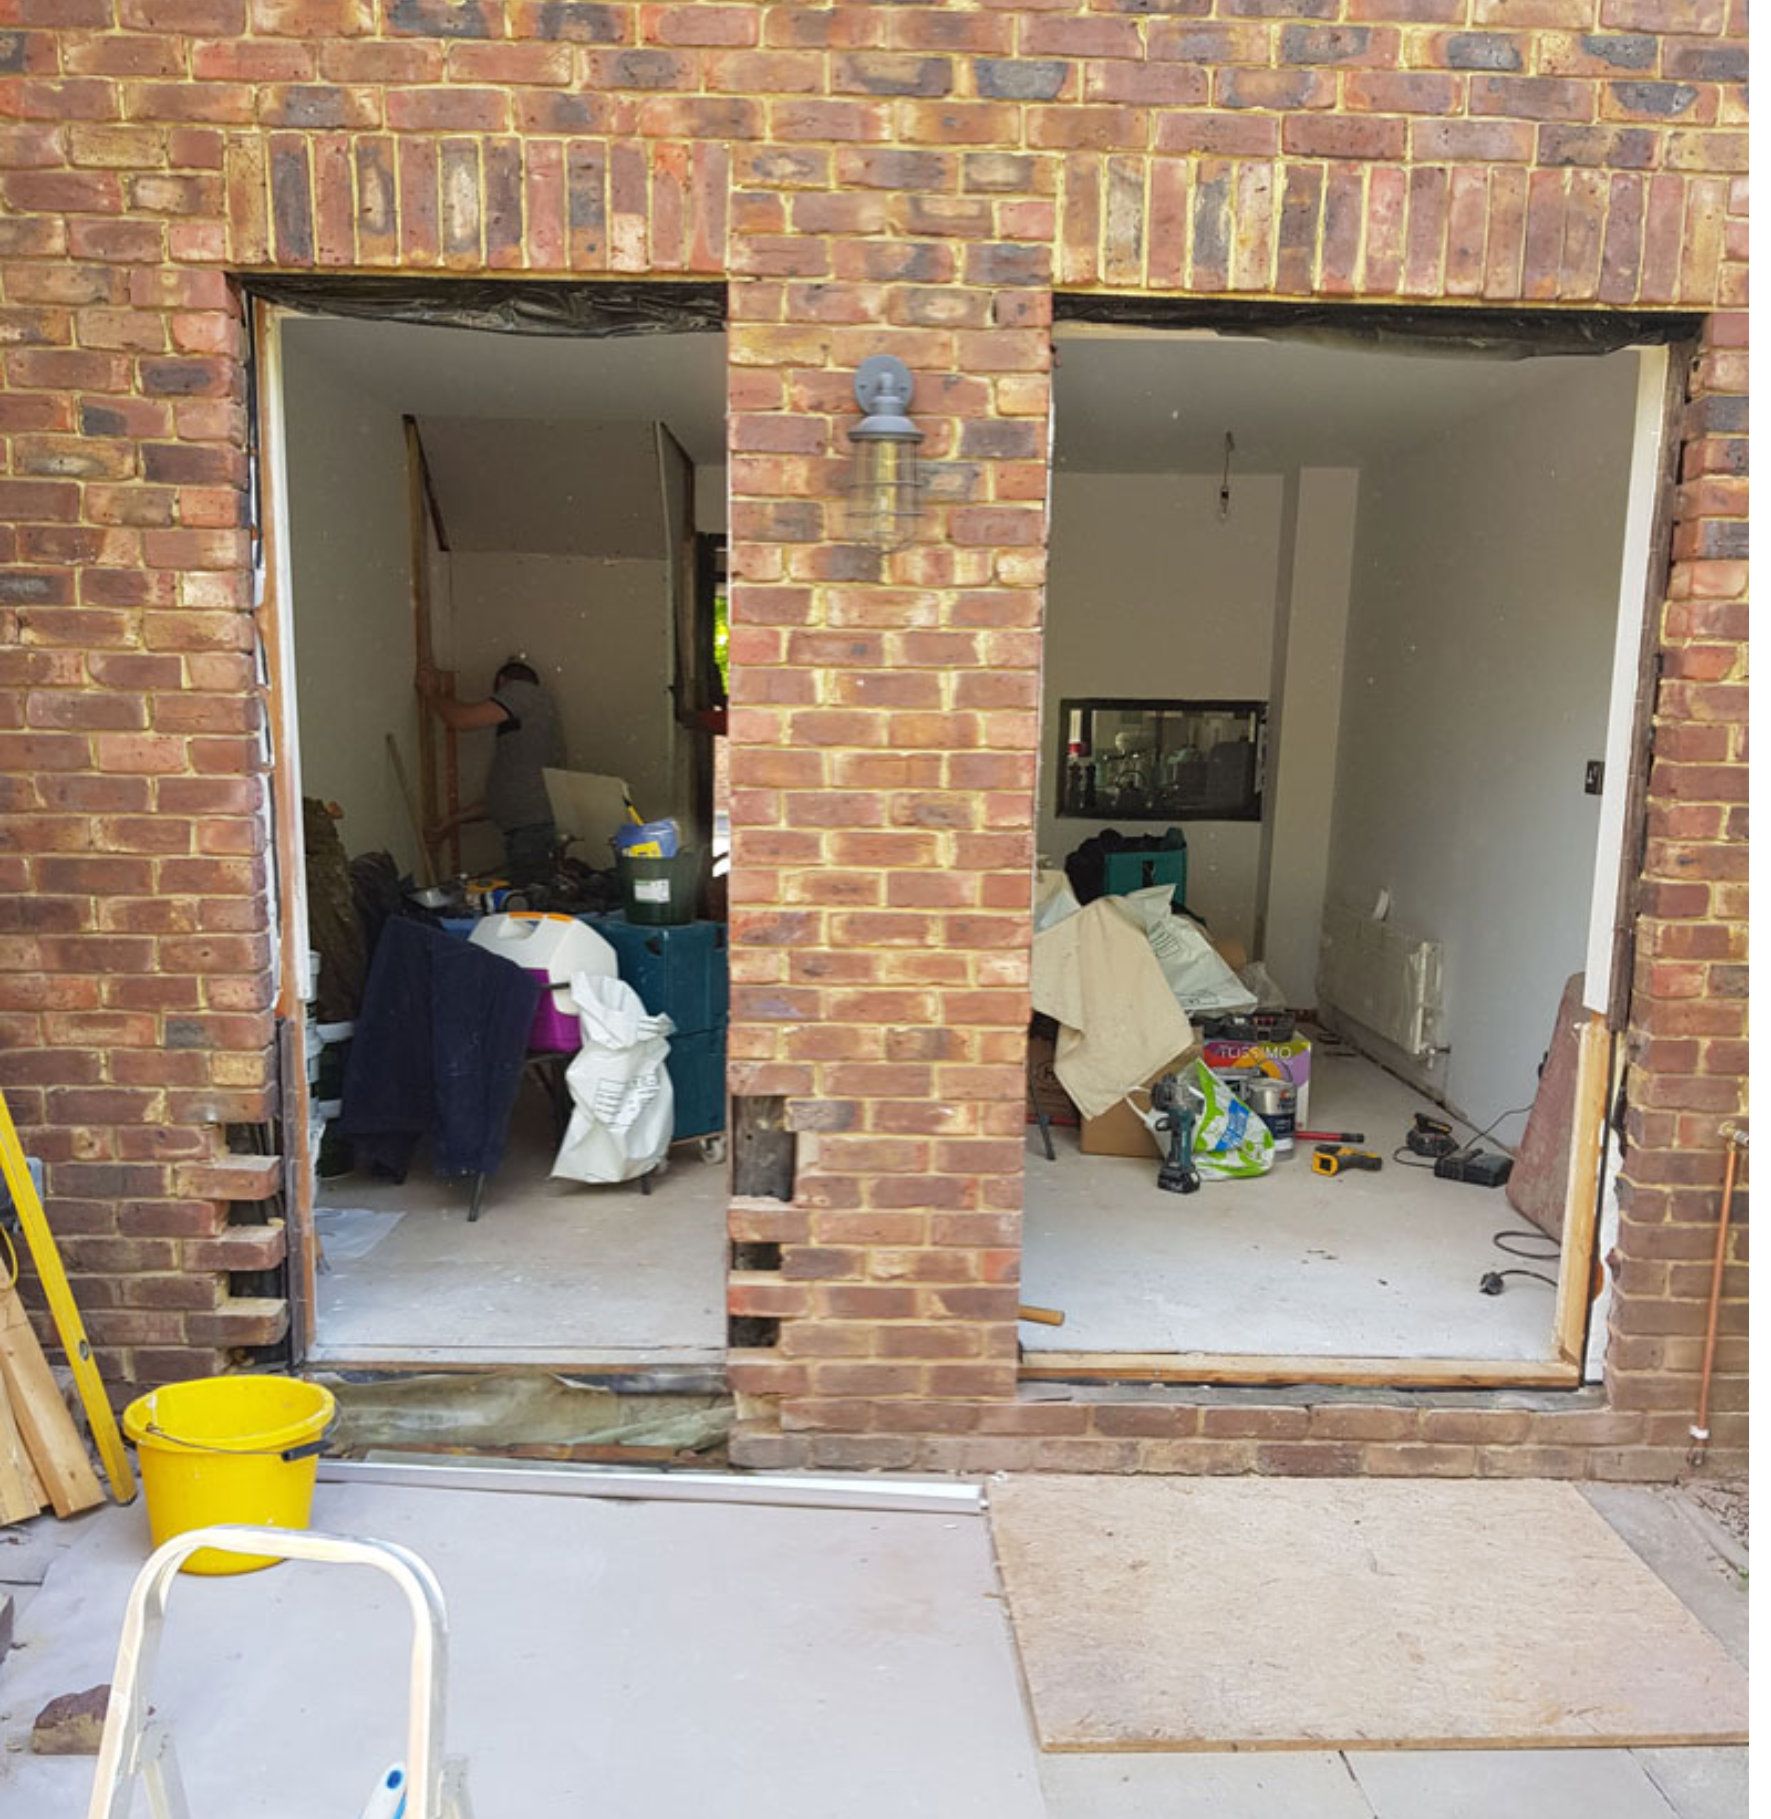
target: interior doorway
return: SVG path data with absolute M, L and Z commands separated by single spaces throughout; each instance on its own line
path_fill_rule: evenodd
M 1051 1160 L 1030 1128 L 1022 1295 L 1066 1314 L 1063 1327 L 1023 1326 L 1025 1374 L 1186 1380 L 1572 1384 L 1593 1366 L 1587 1339 L 1611 1072 L 1616 913 L 1638 712 L 1639 660 L 1667 420 L 1665 348 L 1498 358 L 1466 350 L 1060 323 L 1038 836 L 1042 929 L 1097 900 L 1200 956 L 1196 974 L 1165 981 L 1187 1012 L 1185 1043 L 1154 1077 L 1207 1065 L 1222 1096 L 1282 1139 L 1242 1177 L 1164 1193 L 1148 1090 L 1079 1111 L 1062 1091 L 1064 1034 L 1035 1020 L 1030 1093 L 1056 1119 Z
M 482 323 L 256 305 L 267 641 L 272 682 L 284 1015 L 299 1046 L 284 1058 L 296 1325 L 300 1355 L 329 1368 L 523 1364 L 593 1370 L 720 1366 L 725 1355 L 724 897 L 712 869 L 725 692 L 715 652 L 725 540 L 725 335 L 715 322 L 675 319 L 669 297 L 630 312 L 629 332 L 513 332 L 495 305 Z M 443 1168 L 438 1131 L 419 1132 L 408 1166 L 387 1171 L 380 1148 L 351 1137 L 351 1057 L 378 1002 L 373 971 L 391 922 L 473 946 L 505 919 L 581 925 L 646 1017 L 672 1016 L 667 1055 L 653 1071 L 670 1090 L 659 1165 L 622 1180 L 564 1176 L 577 1016 L 569 985 L 545 979 L 507 1109 L 485 1098 L 498 1164 L 480 1186 Z M 672 885 L 684 914 L 653 930 L 630 921 L 610 837 L 633 820 L 670 823 L 693 868 Z M 546 788 L 546 850 L 526 871 L 498 803 L 502 739 L 524 720 L 525 685 L 552 720 L 530 784 Z M 441 1076 L 480 1051 L 482 1030 L 448 1028 L 447 987 L 436 986 L 426 1063 Z M 568 942 L 558 980 L 589 965 Z M 564 1005 L 546 1042 L 539 1034 L 548 1004 Z

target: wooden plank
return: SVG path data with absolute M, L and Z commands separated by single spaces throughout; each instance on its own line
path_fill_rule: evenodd
M 36 1471 L 13 1415 L 4 1387 L 0 1383 L 0 1526 L 31 1519 L 40 1513 L 48 1499 L 41 1479 Z
M 385 746 L 398 788 L 414 833 L 418 851 L 417 880 L 422 887 L 436 883 L 432 854 L 425 840 L 425 824 L 419 803 L 414 796 L 397 741 L 392 733 L 385 734 Z
M 419 468 L 426 511 L 439 551 L 447 555 L 451 548 L 434 483 L 433 476 L 422 448 L 421 434 L 414 421 L 413 432 L 417 441 Z
M 88 1460 L 86 1448 L 15 1289 L 0 1291 L 0 1377 L 18 1433 L 30 1455 L 47 1500 L 60 1518 L 100 1504 L 105 1496 Z
M 1069 1352 L 1043 1350 L 1027 1353 L 1018 1374 L 1023 1381 L 1119 1381 L 1280 1387 L 1306 1385 L 1412 1388 L 1567 1387 L 1580 1382 L 1579 1364 L 1566 1360 L 1486 1360 L 1340 1356 L 1304 1357 L 1249 1354 Z
M 9 1108 L 0 1094 L 0 1166 L 48 1303 L 53 1322 L 74 1377 L 96 1446 L 117 1500 L 127 1504 L 136 1494 L 135 1479 L 69 1283 L 21 1147 Z M 42 1454 L 33 1449 L 40 1471 L 49 1472 Z M 5 1314 L 5 1297 L 0 1297 L 0 1316 Z M 30 1349 L 42 1357 L 33 1337 Z M 6 1294 L 16 1301 L 16 1290 L 7 1289 Z
M 1604 1120 L 1610 1082 L 1611 1041 L 1604 1019 L 1594 1016 L 1577 1028 L 1578 1058 L 1574 1097 L 1568 1185 L 1561 1232 L 1562 1256 L 1558 1276 L 1554 1333 L 1559 1354 L 1577 1367 L 1583 1355 L 1590 1307 L 1601 1166 L 1605 1141 Z
M 460 790 L 459 735 L 456 729 L 445 722 L 443 726 L 443 762 L 444 813 L 451 826 L 447 839 L 448 869 L 451 876 L 458 876 L 462 870 L 462 830 L 455 820 L 461 809 Z M 451 670 L 440 673 L 443 692 L 450 700 L 456 697 L 456 674 Z
M 403 418 L 407 458 L 409 557 L 415 668 L 427 668 L 433 664 L 426 463 L 416 419 L 410 416 Z M 437 717 L 422 690 L 418 697 L 418 814 L 416 818 L 421 866 L 434 867 L 434 854 L 427 841 L 427 830 L 439 820 L 438 758 L 436 736 Z M 432 878 L 420 877 L 420 883 L 434 882 Z

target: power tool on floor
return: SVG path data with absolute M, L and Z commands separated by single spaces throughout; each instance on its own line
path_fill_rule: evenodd
M 1331 1177 L 1355 1170 L 1376 1172 L 1382 1169 L 1382 1157 L 1376 1153 L 1344 1144 L 1317 1144 L 1311 1159 L 1312 1172 Z
M 1451 1125 L 1422 1112 L 1414 1114 L 1413 1126 L 1404 1134 L 1404 1145 L 1411 1154 L 1427 1158 L 1436 1159 L 1451 1155 L 1458 1147 Z
M 1199 1190 L 1201 1179 L 1193 1160 L 1194 1135 L 1204 1107 L 1201 1096 L 1185 1075 L 1176 1073 L 1162 1076 L 1151 1087 L 1152 1110 L 1157 1114 L 1154 1129 L 1168 1133 L 1169 1147 L 1158 1174 L 1158 1187 L 1166 1191 L 1190 1194 Z

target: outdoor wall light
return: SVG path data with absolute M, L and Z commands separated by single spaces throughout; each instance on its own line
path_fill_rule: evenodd
M 914 384 L 908 367 L 896 355 L 878 354 L 866 358 L 855 371 L 854 394 L 864 416 L 848 433 L 854 451 L 848 490 L 848 532 L 851 540 L 884 549 L 902 548 L 913 536 L 920 503 L 920 466 L 916 451 L 924 435 L 907 414 Z

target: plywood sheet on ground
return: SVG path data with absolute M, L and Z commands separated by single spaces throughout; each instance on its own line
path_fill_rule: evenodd
M 1545 1483 L 1027 1477 L 991 1487 L 991 1520 L 1040 1741 L 1047 1750 L 1567 1746 L 1745 1741 L 1746 1676 L 1572 1486 Z

